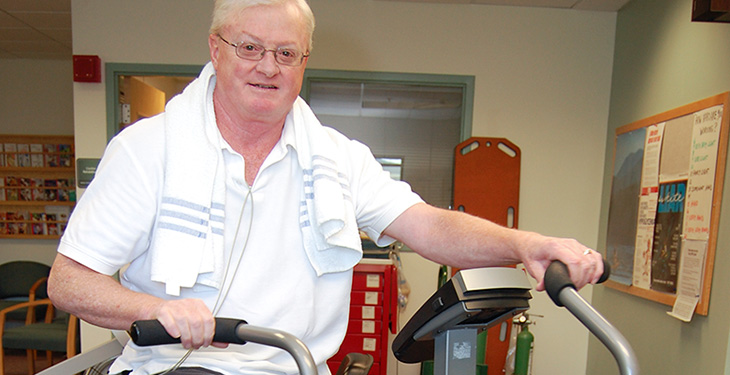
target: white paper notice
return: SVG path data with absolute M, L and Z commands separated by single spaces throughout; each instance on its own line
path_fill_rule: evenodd
M 637 229 L 635 242 L 634 263 L 632 279 L 632 286 L 647 289 L 651 288 L 651 268 L 655 223 L 658 200 L 659 178 L 658 180 L 662 140 L 665 122 L 647 127 L 642 168 L 641 192 L 637 222 Z
M 671 312 L 667 312 L 669 315 L 686 322 L 690 322 L 699 299 L 702 286 L 702 281 L 707 245 L 707 241 L 701 240 L 683 240 L 682 245 L 681 260 L 677 291 L 677 298 Z
M 651 285 L 651 271 L 653 247 L 655 220 L 658 202 L 657 201 L 658 194 L 654 192 L 647 195 L 640 196 L 634 258 L 634 264 L 632 278 L 632 285 L 644 289 L 650 289 Z
M 649 126 L 647 129 L 646 135 L 644 155 L 642 169 L 641 189 L 642 195 L 649 192 L 652 187 L 656 193 L 659 183 L 659 172 L 660 160 L 662 141 L 665 123 L 661 123 Z
M 716 106 L 696 113 L 694 117 L 690 163 L 690 171 L 687 183 L 687 193 L 683 226 L 684 238 L 690 239 L 709 240 L 711 212 L 713 200 L 714 182 L 722 115 L 723 106 Z

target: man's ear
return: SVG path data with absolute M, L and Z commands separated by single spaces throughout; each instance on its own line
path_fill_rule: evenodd
M 217 70 L 217 68 L 218 62 L 217 64 L 218 56 L 220 51 L 219 46 L 218 39 L 217 35 L 213 34 L 209 34 L 208 42 L 209 46 L 210 55 L 211 61 L 215 69 L 216 68 Z

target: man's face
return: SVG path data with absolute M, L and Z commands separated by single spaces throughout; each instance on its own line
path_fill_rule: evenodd
M 300 91 L 307 58 L 300 66 L 288 66 L 279 64 L 276 60 L 273 52 L 265 52 L 263 59 L 259 61 L 241 59 L 236 55 L 235 48 L 227 44 L 214 34 L 209 39 L 211 58 L 217 73 L 216 94 L 217 103 L 233 118 L 239 120 L 282 123 Z M 296 8 L 286 5 L 254 6 L 233 17 L 219 33 L 223 38 L 234 44 L 244 41 L 258 44 L 270 50 L 284 47 L 294 49 L 304 53 L 308 53 L 308 39 L 303 21 Z

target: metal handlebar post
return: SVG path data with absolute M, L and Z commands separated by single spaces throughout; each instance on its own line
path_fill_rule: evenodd
M 617 362 L 622 375 L 639 375 L 639 367 L 637 358 L 626 338 L 609 322 L 581 297 L 575 289 L 571 288 L 564 288 L 559 294 L 560 299 L 567 309 L 591 331 L 609 350 L 613 355 Z
M 316 364 L 307 346 L 297 337 L 289 333 L 274 329 L 248 325 L 244 320 L 216 317 L 216 328 L 213 341 L 241 344 L 251 342 L 276 347 L 287 351 L 294 359 L 299 369 L 301 375 L 317 375 L 318 371 Z M 170 336 L 158 320 L 144 320 L 135 322 L 130 329 L 129 333 L 133 342 L 141 346 L 160 345 L 180 342 L 180 339 Z
M 293 335 L 286 332 L 244 324 L 240 324 L 236 329 L 236 335 L 247 342 L 252 342 L 280 348 L 290 353 L 298 365 L 301 375 L 317 375 L 317 366 L 307 346 L 299 339 Z
M 626 338 L 579 294 L 571 280 L 567 266 L 559 261 L 555 261 L 550 264 L 545 274 L 545 287 L 550 297 L 557 306 L 564 306 L 592 333 L 606 346 L 613 355 L 617 362 L 622 375 L 639 375 L 639 367 L 637 358 Z M 610 267 L 604 258 L 604 273 L 598 283 L 607 280 L 610 274 Z

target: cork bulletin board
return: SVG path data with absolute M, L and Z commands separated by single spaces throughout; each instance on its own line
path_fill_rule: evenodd
M 729 94 L 727 92 L 620 127 L 616 131 L 613 171 L 606 245 L 606 257 L 612 268 L 612 275 L 606 286 L 674 307 L 670 315 L 688 321 L 693 313 L 707 315 L 708 311 L 727 151 L 729 119 L 727 112 Z

